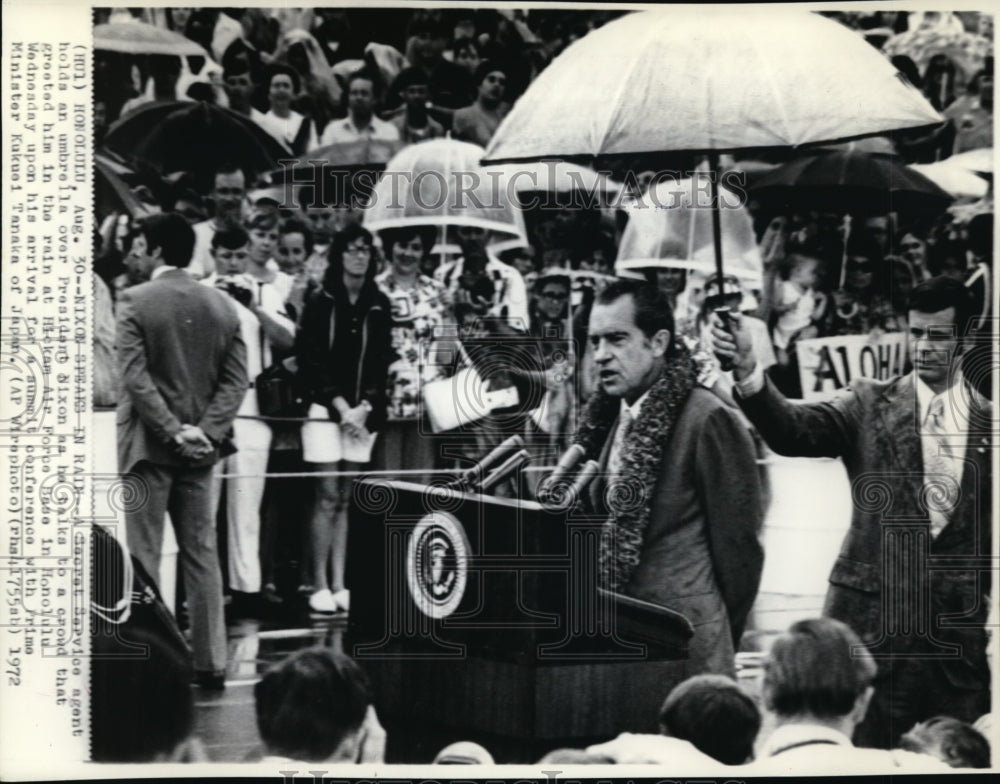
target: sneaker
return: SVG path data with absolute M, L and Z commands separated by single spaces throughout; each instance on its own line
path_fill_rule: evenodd
M 342 589 L 332 594 L 334 603 L 337 605 L 338 611 L 349 612 L 350 600 L 350 592 L 346 589 Z
M 339 608 L 334 598 L 334 594 L 328 589 L 323 589 L 312 594 L 309 598 L 308 603 L 311 611 L 319 613 L 330 614 L 337 613 Z

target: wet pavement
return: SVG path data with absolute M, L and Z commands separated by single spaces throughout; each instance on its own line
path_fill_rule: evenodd
M 254 712 L 253 686 L 268 668 L 298 650 L 318 644 L 342 651 L 342 638 L 348 618 L 343 614 L 327 619 L 312 621 L 307 616 L 281 621 L 238 620 L 228 624 L 228 658 L 225 691 L 219 692 L 195 689 L 195 733 L 201 740 L 212 761 L 240 762 L 258 760 L 262 753 Z

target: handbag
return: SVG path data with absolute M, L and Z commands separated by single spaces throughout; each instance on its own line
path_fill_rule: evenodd
M 436 433 L 451 430 L 476 421 L 490 414 L 493 409 L 518 405 L 519 399 L 516 387 L 497 390 L 488 390 L 487 385 L 473 365 L 464 348 L 459 343 L 458 347 L 464 366 L 451 377 L 425 383 L 421 389 L 421 398 L 432 429 Z
M 302 418 L 308 410 L 308 403 L 297 382 L 295 357 L 290 357 L 282 361 L 276 362 L 261 372 L 256 378 L 254 382 L 260 416 L 276 418 Z

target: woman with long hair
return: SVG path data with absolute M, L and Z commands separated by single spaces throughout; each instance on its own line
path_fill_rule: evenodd
M 325 444 L 321 444 L 323 454 L 310 448 L 303 436 L 305 461 L 315 463 L 317 471 L 325 475 L 318 478 L 315 504 L 310 524 L 311 552 L 303 564 L 311 569 L 310 609 L 323 614 L 349 610 L 349 595 L 344 586 L 347 528 L 347 508 L 352 479 L 336 472 L 359 471 L 369 460 L 374 436 L 386 421 L 386 372 L 392 360 L 390 302 L 375 284 L 376 260 L 371 233 L 353 223 L 333 236 L 323 287 L 305 305 L 295 346 L 301 383 L 312 404 L 310 418 L 325 418 Z

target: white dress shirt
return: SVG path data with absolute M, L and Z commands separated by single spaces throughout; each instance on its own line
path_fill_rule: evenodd
M 627 428 L 637 419 L 642 406 L 649 395 L 648 389 L 630 406 L 623 397 L 620 402 L 620 412 L 616 429 L 613 438 L 611 447 L 608 454 L 607 467 L 608 472 L 614 474 L 620 473 L 621 455 Z
M 400 137 L 397 127 L 389 122 L 384 121 L 373 115 L 367 125 L 362 128 L 357 127 L 350 116 L 342 119 L 330 121 L 325 128 L 319 143 L 320 148 L 337 143 L 349 143 L 364 139 L 379 141 L 398 141 Z

